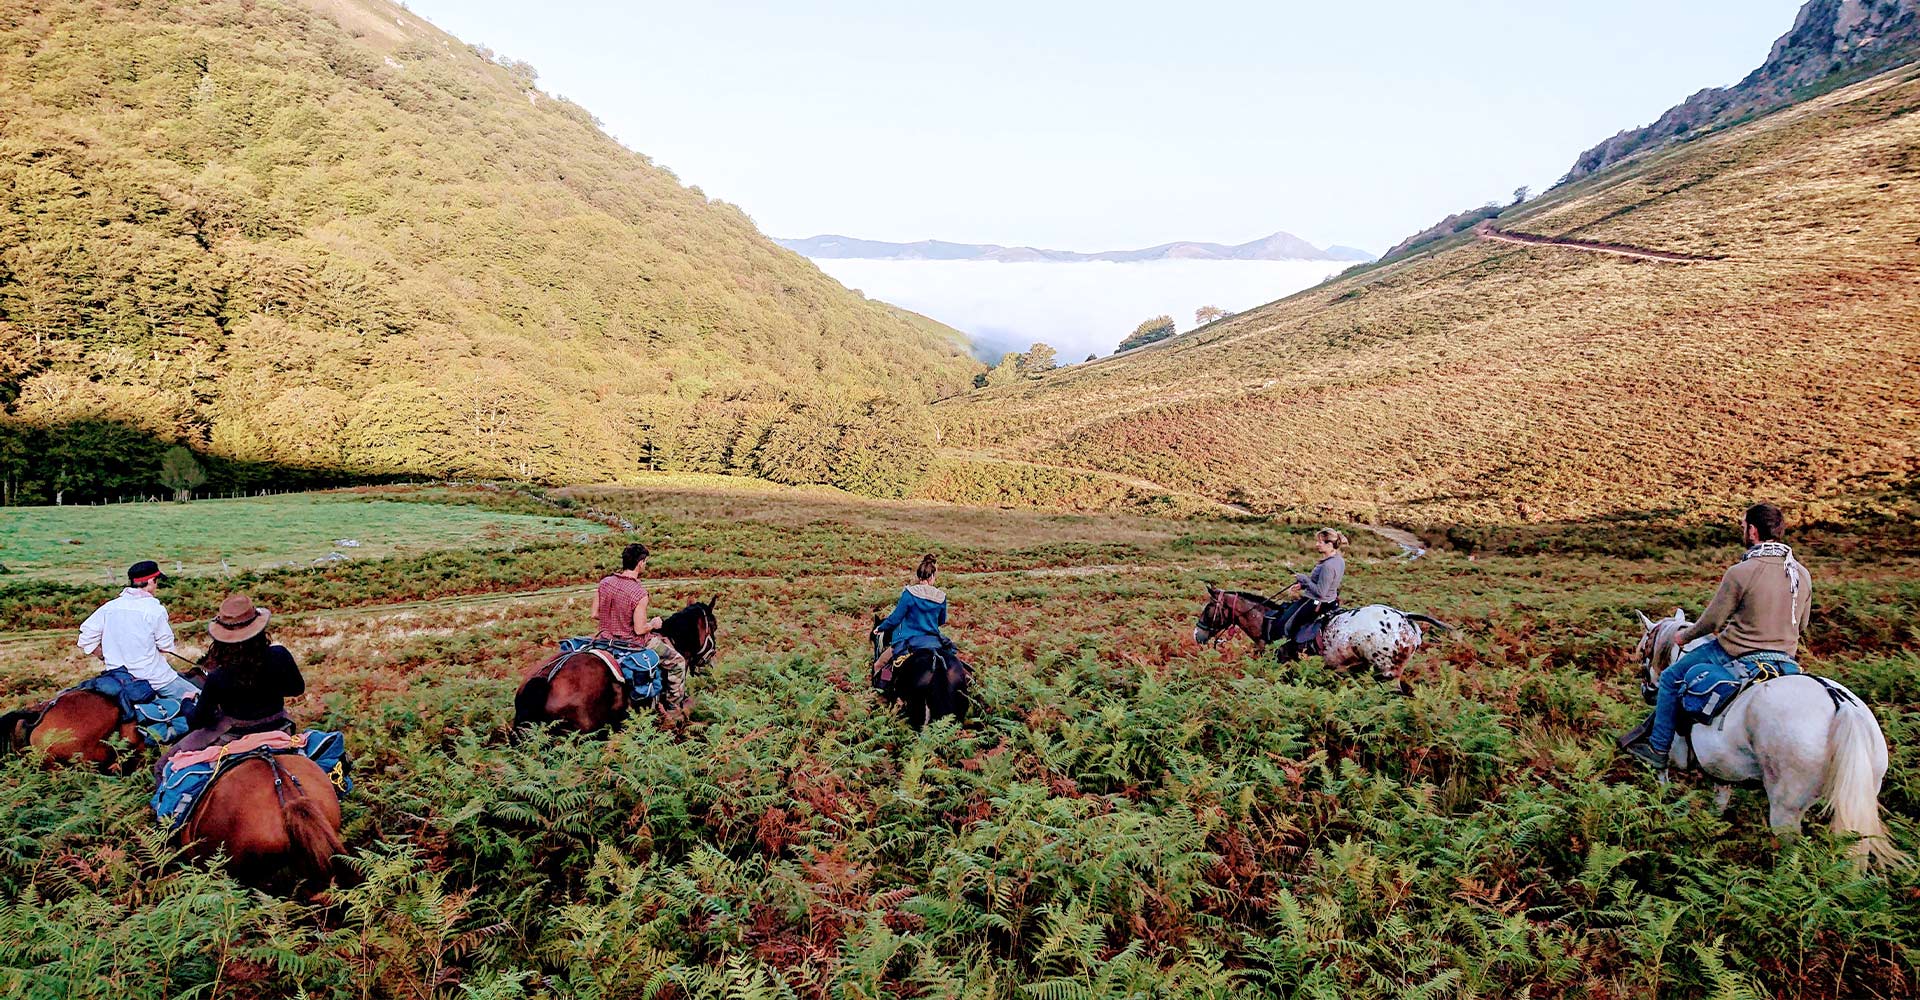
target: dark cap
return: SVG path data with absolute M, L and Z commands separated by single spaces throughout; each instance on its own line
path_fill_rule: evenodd
M 132 565 L 127 572 L 130 583 L 135 586 L 141 586 L 156 579 L 165 580 L 166 576 L 161 571 L 157 562 L 150 560 L 143 560 Z

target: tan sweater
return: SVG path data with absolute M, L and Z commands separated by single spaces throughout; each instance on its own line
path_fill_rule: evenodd
M 1798 593 L 1794 593 L 1788 581 L 1785 558 L 1777 556 L 1759 556 L 1741 561 L 1726 571 L 1718 588 L 1699 620 L 1677 637 L 1682 645 L 1702 636 L 1717 632 L 1722 647 L 1733 657 L 1764 650 L 1794 655 L 1797 651 L 1800 628 L 1807 622 L 1812 600 L 1812 581 L 1804 567 L 1800 567 Z

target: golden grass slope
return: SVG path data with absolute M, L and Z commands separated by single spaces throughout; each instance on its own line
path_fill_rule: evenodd
M 1702 514 L 1758 497 L 1805 504 L 1914 475 L 1920 454 L 1920 114 L 1920 72 L 1909 66 L 1560 189 L 1500 217 L 1502 229 L 1726 258 L 1682 265 L 1457 237 L 1407 259 L 1359 271 L 1259 309 L 1130 354 L 1058 371 L 1040 381 L 980 391 L 938 406 L 946 446 L 1037 462 L 1098 468 L 1269 510 L 1327 517 L 1497 521 L 1575 518 L 1642 512 Z

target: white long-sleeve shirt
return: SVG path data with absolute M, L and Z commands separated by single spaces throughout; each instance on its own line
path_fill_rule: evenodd
M 103 651 L 104 669 L 122 667 L 137 678 L 158 686 L 176 682 L 180 676 L 167 665 L 160 652 L 175 650 L 175 641 L 166 610 L 154 596 L 141 589 L 124 588 L 120 596 L 104 604 L 85 620 L 80 629 L 78 640 L 79 649 L 91 656 L 97 650 Z

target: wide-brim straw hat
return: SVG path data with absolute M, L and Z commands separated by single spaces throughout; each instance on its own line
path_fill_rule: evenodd
M 270 611 L 256 606 L 248 595 L 232 594 L 223 600 L 215 617 L 209 626 L 209 633 L 214 640 L 224 642 L 240 642 L 260 634 L 267 627 L 270 617 Z

